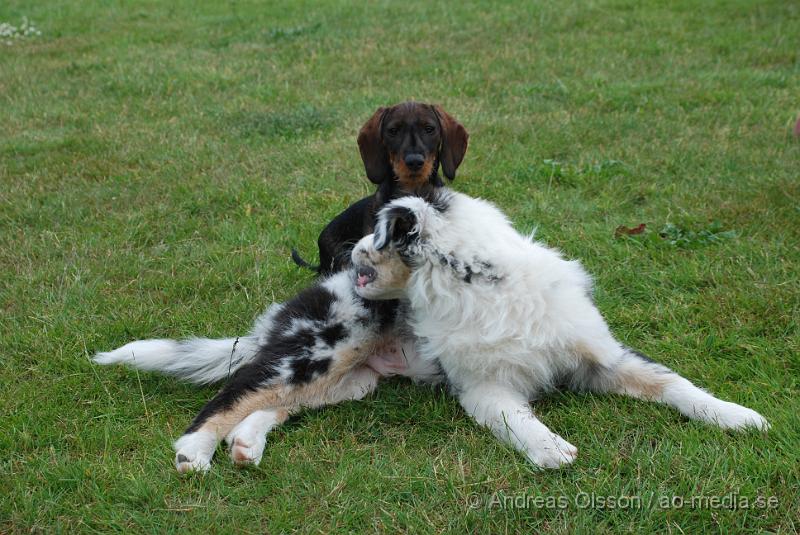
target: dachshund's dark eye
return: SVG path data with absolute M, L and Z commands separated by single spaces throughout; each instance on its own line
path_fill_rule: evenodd
M 435 132 L 435 128 L 431 125 L 427 125 L 424 129 L 427 134 L 432 134 Z

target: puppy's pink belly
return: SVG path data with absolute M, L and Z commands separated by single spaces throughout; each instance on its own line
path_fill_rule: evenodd
M 400 374 L 407 369 L 407 362 L 402 350 L 402 343 L 398 340 L 393 340 L 377 348 L 376 352 L 367 359 L 367 365 L 380 374 L 384 376 L 388 376 Z

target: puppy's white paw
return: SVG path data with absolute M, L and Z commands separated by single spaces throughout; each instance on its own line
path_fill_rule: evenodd
M 230 455 L 234 464 L 243 466 L 251 464 L 257 466 L 261 461 L 265 448 L 267 438 L 263 437 L 252 442 L 248 442 L 242 437 L 235 437 L 231 445 Z
M 770 425 L 765 418 L 755 411 L 737 404 L 729 402 L 721 402 L 721 406 L 708 411 L 706 419 L 724 429 L 742 430 L 753 428 L 764 431 L 768 430 Z
M 571 464 L 577 457 L 578 449 L 558 435 L 550 432 L 548 436 L 543 436 L 527 448 L 527 456 L 529 460 L 539 468 L 558 468 L 561 466 Z
M 183 473 L 195 471 L 205 471 L 209 470 L 217 442 L 216 436 L 210 433 L 204 432 L 195 432 L 183 436 L 175 442 L 174 447 L 176 451 L 175 464 L 178 472 Z
M 175 462 L 176 468 L 179 473 L 198 472 L 205 472 L 209 470 L 211 465 L 209 457 L 200 457 L 202 456 L 188 457 L 185 453 L 177 452 Z
M 259 410 L 250 414 L 233 429 L 226 438 L 226 442 L 230 445 L 230 456 L 235 465 L 259 465 L 265 449 L 267 434 L 281 421 L 285 418 L 285 414 L 275 410 Z

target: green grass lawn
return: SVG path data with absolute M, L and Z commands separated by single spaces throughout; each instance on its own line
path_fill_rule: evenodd
M 800 110 L 800 3 L 788 0 L 692 2 L 618 0 L 508 3 L 351 2 L 94 2 L 10 0 L 0 3 L 0 21 L 18 26 L 27 16 L 43 34 L 0 43 L 0 531 L 363 532 L 685 532 L 800 531 L 800 380 L 800 141 L 790 133 Z M 172 444 L 212 392 L 156 375 L 91 365 L 89 356 L 138 338 L 241 335 L 267 303 L 289 297 L 313 280 L 288 259 L 292 245 L 313 259 L 317 232 L 349 203 L 371 192 L 354 142 L 359 127 L 377 107 L 408 99 L 442 103 L 471 133 L 471 145 L 453 187 L 498 203 L 521 229 L 581 260 L 597 280 L 596 301 L 618 337 L 722 397 L 756 409 L 773 424 L 770 433 L 733 434 L 688 421 L 666 407 L 610 396 L 557 395 L 536 404 L 540 419 L 580 449 L 574 466 L 540 473 L 469 420 L 448 393 L 388 380 L 369 399 L 305 413 L 273 433 L 260 468 L 234 469 L 221 450 L 209 474 L 181 477 L 174 471 Z M 775 507 L 727 509 L 688 503 L 692 496 L 732 496 L 774 498 Z M 646 235 L 615 239 L 615 227 L 648 224 Z M 685 506 L 663 507 L 675 495 Z

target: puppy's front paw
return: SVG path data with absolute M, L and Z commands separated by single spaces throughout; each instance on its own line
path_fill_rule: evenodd
M 571 464 L 577 457 L 578 452 L 577 448 L 556 434 L 550 433 L 549 435 L 538 440 L 533 445 L 529 446 L 526 453 L 529 460 L 539 468 L 558 468 L 564 465 Z

